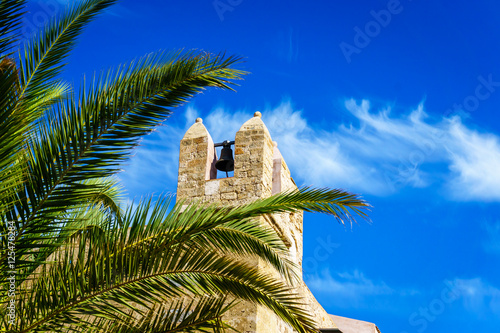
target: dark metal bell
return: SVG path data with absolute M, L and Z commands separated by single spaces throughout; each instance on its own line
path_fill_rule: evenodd
M 234 171 L 234 161 L 232 149 L 230 148 L 230 144 L 225 144 L 227 145 L 223 145 L 223 147 L 221 151 L 221 155 L 219 159 L 216 163 L 215 166 L 218 170 L 227 172 L 232 171 Z

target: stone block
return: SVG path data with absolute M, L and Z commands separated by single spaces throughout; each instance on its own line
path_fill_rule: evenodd
M 221 195 L 221 199 L 224 200 L 230 200 L 230 201 L 238 199 L 237 198 L 237 194 L 234 192 L 229 192 L 227 193 L 222 193 Z
M 205 184 L 205 193 L 203 193 L 207 196 L 211 196 L 219 193 L 220 181 L 218 180 L 210 180 L 212 181 L 207 181 Z

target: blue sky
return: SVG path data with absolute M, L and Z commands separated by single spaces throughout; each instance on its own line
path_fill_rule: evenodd
M 304 237 L 304 279 L 329 313 L 375 322 L 383 333 L 444 332 L 495 332 L 500 326 L 500 172 L 500 45 L 500 4 L 494 1 L 426 1 L 422 0 L 380 1 L 306 1 L 217 0 L 179 1 L 147 0 L 141 1 L 123 0 L 89 26 L 72 56 L 64 78 L 77 84 L 84 73 L 88 75 L 160 49 L 201 49 L 216 53 L 221 51 L 246 57 L 240 67 L 251 72 L 235 93 L 213 90 L 199 96 L 190 104 L 178 109 L 165 125 L 145 139 L 120 176 L 131 198 L 150 193 L 175 192 L 179 140 L 197 116 L 201 116 L 215 141 L 229 140 L 243 123 L 258 109 L 299 185 L 338 187 L 360 194 L 374 206 L 371 214 L 372 224 L 361 222 L 351 228 L 341 226 L 327 216 L 306 214 Z M 25 35 L 46 21 L 49 14 L 61 12 L 67 0 L 31 1 Z

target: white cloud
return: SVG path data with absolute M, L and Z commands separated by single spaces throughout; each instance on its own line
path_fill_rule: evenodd
M 483 315 L 487 315 L 490 311 L 497 315 L 500 315 L 500 289 L 484 281 L 480 278 L 464 279 L 456 278 L 447 282 L 455 287 L 454 292 L 457 293 L 462 300 L 464 308 L 469 312 L 474 312 Z
M 361 272 L 357 270 L 349 272 L 332 273 L 327 269 L 320 273 L 304 276 L 304 280 L 314 295 L 320 295 L 327 300 L 329 306 L 341 307 L 372 308 L 378 304 L 382 304 L 392 311 L 397 311 L 408 305 L 407 301 L 400 301 L 396 307 L 392 308 L 394 297 L 408 297 L 412 303 L 419 299 L 424 299 L 430 295 L 428 290 L 389 287 L 384 281 L 371 279 Z M 447 287 L 445 291 L 454 295 L 453 301 L 462 306 L 467 313 L 474 313 L 479 317 L 483 316 L 487 317 L 492 315 L 500 316 L 500 289 L 478 277 L 467 279 L 457 278 L 443 281 Z
M 466 200 L 500 201 L 500 146 L 498 137 L 494 134 L 484 133 L 468 128 L 458 117 L 431 122 L 421 104 L 403 116 L 391 115 L 391 109 L 387 107 L 375 112 L 371 110 L 369 101 L 347 100 L 344 107 L 352 114 L 354 124 L 325 124 L 320 127 L 308 120 L 300 110 L 295 110 L 290 101 L 284 101 L 276 107 L 263 110 L 263 119 L 291 170 L 294 178 L 298 184 L 345 188 L 351 191 L 379 195 L 388 195 L 406 186 L 416 187 L 443 186 L 452 200 Z M 189 107 L 186 113 L 186 123 L 161 128 L 145 140 L 127 169 L 128 177 L 126 181 L 141 189 L 156 182 L 174 189 L 176 184 L 179 142 L 187 128 L 193 123 L 198 111 Z M 235 112 L 218 107 L 203 119 L 215 142 L 233 138 L 243 123 L 251 117 L 253 112 L 241 111 Z
M 383 282 L 374 282 L 366 277 L 363 273 L 358 271 L 337 273 L 333 276 L 328 269 L 318 275 L 306 276 L 305 279 L 309 288 L 324 295 L 325 293 L 335 295 L 336 297 L 348 299 L 355 299 L 362 298 L 366 296 L 383 295 L 393 294 L 395 291 Z
M 450 145 L 451 169 L 454 173 L 453 181 L 449 185 L 454 195 L 463 195 L 465 199 L 477 199 L 489 201 L 491 200 L 500 201 L 500 147 L 497 136 L 487 133 L 486 134 L 471 130 L 466 127 L 457 120 L 450 125 L 449 131 L 451 141 Z
M 405 159 L 411 151 L 418 148 L 416 135 L 422 136 L 420 128 L 415 129 L 420 119 L 412 114 L 411 121 L 393 120 L 388 117 L 389 109 L 383 110 L 377 115 L 369 114 L 369 103 L 364 100 L 360 106 L 353 101 L 348 101 L 345 106 L 360 122 L 360 128 L 343 125 L 337 126 L 332 124 L 329 130 L 318 129 L 309 124 L 300 111 L 294 111 L 289 102 L 284 102 L 277 109 L 267 111 L 264 115 L 264 119 L 268 125 L 274 140 L 278 141 L 280 150 L 296 176 L 306 183 L 321 186 L 341 187 L 372 194 L 384 195 L 393 191 L 394 183 L 398 182 L 401 177 L 396 168 L 400 160 Z M 424 182 L 413 166 L 404 174 L 405 183 L 409 182 L 416 186 L 420 185 Z M 409 130 L 413 126 L 413 137 Z
M 240 128 L 251 116 L 247 113 L 241 111 L 233 112 L 226 112 L 223 108 L 217 108 L 204 118 L 203 121 L 209 132 L 214 142 L 221 142 L 225 140 L 234 140 L 235 134 Z
M 414 296 L 420 292 L 412 289 L 395 289 L 389 286 L 383 281 L 376 281 L 365 276 L 363 272 L 356 270 L 349 272 L 332 273 L 327 269 L 318 274 L 305 275 L 304 280 L 314 295 L 323 298 L 319 301 L 327 307 L 350 308 L 371 308 L 379 306 L 387 310 L 397 312 L 402 309 L 394 306 L 393 299 L 395 295 L 399 297 Z
M 314 128 L 302 115 L 300 111 L 294 110 L 289 102 L 285 102 L 275 109 L 266 111 L 264 118 L 269 127 L 274 139 L 279 142 L 280 149 L 295 175 L 308 184 L 323 186 L 345 187 L 357 191 L 379 195 L 384 195 L 395 191 L 401 186 L 424 187 L 434 184 L 444 184 L 451 198 L 458 200 L 471 200 L 500 201 L 500 146 L 497 136 L 489 133 L 483 133 L 467 128 L 458 117 L 451 119 L 444 118 L 434 124 L 426 121 L 428 117 L 422 104 L 410 112 L 408 116 L 392 117 L 390 108 L 385 108 L 375 113 L 370 111 L 370 104 L 366 100 L 359 103 L 350 99 L 344 104 L 359 123 L 359 127 L 343 124 L 326 130 Z M 441 164 L 449 166 L 444 171 L 437 168 Z

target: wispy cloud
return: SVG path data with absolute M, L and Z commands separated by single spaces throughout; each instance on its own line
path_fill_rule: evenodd
M 390 286 L 382 280 L 378 280 L 367 277 L 363 272 L 357 270 L 334 273 L 327 269 L 320 273 L 304 276 L 304 280 L 315 295 L 320 295 L 326 299 L 329 306 L 344 308 L 352 307 L 361 308 L 371 308 L 378 304 L 382 304 L 392 311 L 406 311 L 409 304 L 418 304 L 420 300 L 426 300 L 425 304 L 433 304 L 434 300 L 445 295 L 449 298 L 451 292 L 454 297 L 451 301 L 461 304 L 461 308 L 468 313 L 474 313 L 477 317 L 500 316 L 500 289 L 479 277 L 467 279 L 455 277 L 444 281 L 445 289 L 441 290 L 438 294 L 426 288 L 411 288 Z M 408 301 L 401 301 L 394 307 L 394 297 L 408 298 Z M 463 311 L 457 308 L 457 315 Z M 435 297 L 429 302 L 429 297 Z
M 296 110 L 290 101 L 286 100 L 277 106 L 263 110 L 263 118 L 298 183 L 317 186 L 342 187 L 353 191 L 378 195 L 389 195 L 406 186 L 421 188 L 435 186 L 445 189 L 450 199 L 465 200 L 500 201 L 500 147 L 498 135 L 486 133 L 467 127 L 458 117 L 442 118 L 432 122 L 427 115 L 422 104 L 400 115 L 392 115 L 390 106 L 372 112 L 369 101 L 346 100 L 345 107 L 352 116 L 352 123 L 318 125 L 309 121 L 301 110 Z M 159 129 L 156 134 L 145 140 L 127 170 L 129 181 L 142 184 L 141 175 L 147 171 L 148 178 L 145 183 L 156 182 L 175 184 L 177 173 L 178 145 L 184 133 L 193 122 L 198 111 L 189 107 L 186 116 L 186 123 Z M 223 108 L 217 108 L 204 118 L 204 123 L 215 141 L 230 139 L 247 119 L 252 116 L 252 112 L 227 110 Z
M 326 129 L 318 128 L 310 124 L 300 111 L 293 110 L 290 101 L 286 101 L 274 109 L 266 110 L 263 117 L 287 162 L 292 169 L 294 177 L 301 182 L 318 186 L 342 187 L 370 193 L 386 194 L 391 190 L 380 171 L 384 169 L 376 165 L 382 161 L 381 156 L 388 153 L 375 147 L 380 143 L 381 138 L 367 133 L 365 128 L 355 129 L 341 125 Z
M 318 275 L 308 276 L 305 278 L 309 287 L 322 294 L 326 293 L 336 295 L 336 297 L 344 297 L 350 299 L 354 299 L 367 296 L 393 294 L 395 291 L 383 282 L 375 282 L 365 276 L 362 272 L 355 270 L 352 272 L 343 272 L 332 275 L 328 269 Z
M 393 288 L 389 286 L 383 281 L 379 281 L 369 278 L 362 272 L 358 270 L 336 273 L 332 273 L 327 269 L 318 274 L 308 275 L 304 276 L 304 280 L 314 295 L 319 295 L 327 300 L 325 305 L 342 308 L 371 308 L 375 305 L 384 304 L 384 308 L 391 308 L 391 312 L 398 310 L 392 306 L 389 300 L 396 295 L 400 297 L 417 295 L 418 291 L 411 289 Z
M 447 282 L 456 287 L 457 292 L 458 291 L 464 307 L 469 312 L 473 312 L 482 316 L 487 316 L 493 314 L 500 316 L 500 289 L 484 281 L 480 278 L 464 279 L 456 278 Z
M 234 139 L 235 133 L 238 131 L 245 121 L 247 121 L 251 116 L 249 113 L 241 111 L 231 112 L 226 112 L 223 108 L 219 107 L 212 112 L 203 119 L 203 121 L 214 141 L 215 142 L 221 142 L 225 140 L 230 140 Z
M 380 195 L 389 194 L 404 186 L 425 187 L 435 184 L 444 186 L 448 191 L 450 198 L 457 200 L 473 200 L 500 201 L 500 153 L 500 146 L 496 135 L 489 133 L 481 133 L 464 125 L 458 117 L 441 119 L 437 122 L 430 122 L 422 104 L 411 110 L 405 116 L 391 116 L 391 111 L 389 107 L 373 112 L 368 101 L 357 102 L 349 99 L 345 104 L 346 109 L 354 116 L 353 122 L 358 122 L 358 126 L 350 124 L 333 125 L 330 129 L 318 128 L 310 124 L 300 111 L 294 110 L 290 102 L 284 102 L 279 106 L 264 113 L 264 119 L 269 127 L 274 139 L 279 142 L 282 154 L 300 180 L 320 186 L 324 185 L 350 188 L 357 191 Z M 442 164 L 447 166 L 443 171 Z
M 451 161 L 450 168 L 453 173 L 453 177 L 448 184 L 453 194 L 458 199 L 460 194 L 465 199 L 477 199 L 489 201 L 500 201 L 500 157 L 500 146 L 498 136 L 490 133 L 480 133 L 470 129 L 458 121 L 453 121 L 449 127 L 450 141 L 449 157 Z

